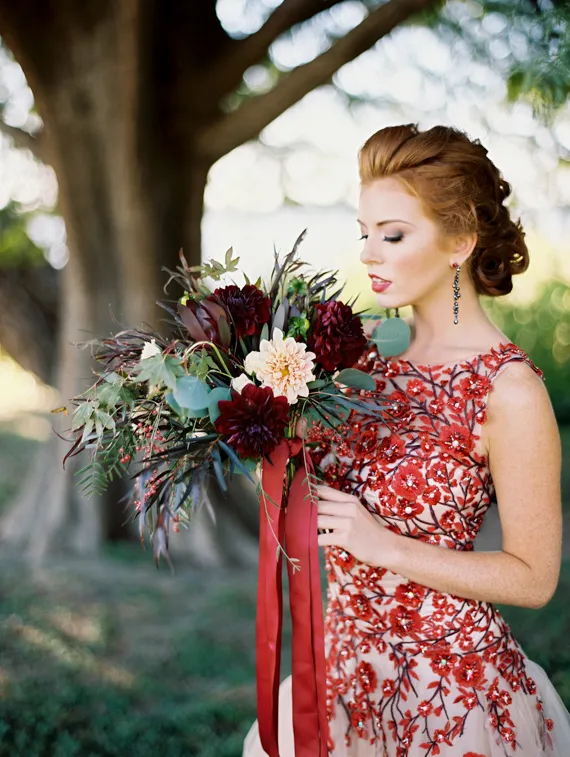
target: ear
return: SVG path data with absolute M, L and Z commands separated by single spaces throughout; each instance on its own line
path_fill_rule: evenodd
M 477 243 L 477 234 L 473 231 L 472 233 L 464 234 L 456 236 L 452 247 L 453 253 L 449 264 L 453 265 L 454 263 L 463 264 L 471 254 L 475 248 Z

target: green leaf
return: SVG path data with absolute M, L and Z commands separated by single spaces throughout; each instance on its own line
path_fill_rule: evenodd
M 195 411 L 202 411 L 208 408 L 210 389 L 208 385 L 195 376 L 190 375 L 186 375 L 177 379 L 173 392 L 175 401 L 183 408 Z
M 231 400 L 231 391 L 229 387 L 216 387 L 210 392 L 208 400 L 208 410 L 212 424 L 219 417 L 220 413 L 218 402 L 224 400 Z
M 250 471 L 254 471 L 257 466 L 257 462 L 249 458 L 247 458 L 242 460 L 230 446 L 221 440 L 220 439 L 219 445 L 226 453 L 230 459 L 234 462 L 237 468 L 237 472 L 246 475 L 248 479 L 252 481 L 252 483 L 256 483 L 250 474 Z
M 165 396 L 166 401 L 175 412 L 181 417 L 185 415 L 184 411 L 175 399 L 173 393 L 169 391 Z
M 263 340 L 269 340 L 269 323 L 264 323 L 260 335 L 260 342 Z
M 220 453 L 217 447 L 214 446 L 212 450 L 212 462 L 215 475 L 221 490 L 226 492 L 228 488 L 224 476 L 221 459 Z
M 71 429 L 74 430 L 78 429 L 85 425 L 90 419 L 96 407 L 96 403 L 89 401 L 83 401 L 73 413 Z
M 386 319 L 373 330 L 371 339 L 375 344 L 378 350 L 379 354 L 385 357 L 392 357 L 403 353 L 409 347 L 411 334 L 409 325 L 400 317 Z
M 352 368 L 346 368 L 348 369 L 341 370 L 335 378 L 335 381 L 349 387 L 363 390 L 374 391 L 376 387 L 375 379 L 370 375 L 358 369 Z
M 307 387 L 311 390 L 319 389 L 324 387 L 330 384 L 330 383 L 329 379 L 317 379 L 315 380 L 307 383 Z
M 165 356 L 161 354 L 147 358 L 136 366 L 135 371 L 136 375 L 133 380 L 137 383 L 148 382 L 150 386 L 157 387 L 164 384 L 173 391 L 176 387 L 177 378 L 186 374 L 179 359 L 170 355 Z

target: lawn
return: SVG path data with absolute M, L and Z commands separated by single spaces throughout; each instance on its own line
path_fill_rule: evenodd
M 100 560 L 59 560 L 38 570 L 0 556 L 0 757 L 117 757 L 131 754 L 140 757 L 240 757 L 242 740 L 255 714 L 254 661 L 255 574 L 252 570 L 205 573 L 180 566 L 173 577 L 168 570 L 156 571 L 150 553 L 135 546 L 110 547 Z M 570 612 L 566 603 L 570 587 L 570 562 L 564 564 L 559 588 L 550 605 L 538 611 L 507 607 L 501 608 L 527 654 L 544 667 L 570 707 Z M 34 444 L 6 430 L 0 437 L 0 507 L 15 493 L 14 479 L 22 476 Z M 570 459 L 570 434 L 564 429 L 565 459 Z M 567 465 L 565 469 L 565 501 L 570 493 Z

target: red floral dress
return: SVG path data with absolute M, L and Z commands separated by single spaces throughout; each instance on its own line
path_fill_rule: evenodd
M 570 717 L 543 670 L 526 657 L 498 610 L 491 603 L 466 599 L 426 588 L 386 569 L 370 567 L 339 547 L 325 550 L 328 585 L 328 607 L 326 615 L 327 703 L 330 730 L 329 752 L 332 757 L 529 757 L 570 755 Z M 389 529 L 448 549 L 471 550 L 495 491 L 480 435 L 493 378 L 511 361 L 525 361 L 542 377 L 542 373 L 514 343 L 506 343 L 491 351 L 459 363 L 428 366 L 399 359 L 381 359 L 371 344 L 356 366 L 374 375 L 378 391 L 388 399 L 383 422 L 352 413 L 347 425 L 334 432 L 315 426 L 310 436 L 317 444 L 313 454 L 328 484 L 355 494 Z

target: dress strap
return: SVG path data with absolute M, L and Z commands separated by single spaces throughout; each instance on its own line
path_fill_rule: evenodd
M 526 362 L 540 378 L 545 381 L 544 373 L 530 358 L 521 348 L 514 344 L 510 344 L 503 353 L 498 361 L 490 370 L 487 375 L 491 383 L 505 368 L 510 362 Z

